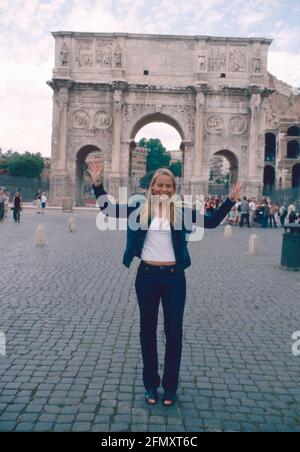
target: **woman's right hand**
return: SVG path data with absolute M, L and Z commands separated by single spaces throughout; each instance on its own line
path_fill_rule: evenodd
M 88 172 L 91 178 L 92 182 L 94 186 L 98 186 L 101 185 L 102 181 L 102 177 L 103 165 L 100 161 L 92 161 L 88 162 L 88 168 L 87 172 Z

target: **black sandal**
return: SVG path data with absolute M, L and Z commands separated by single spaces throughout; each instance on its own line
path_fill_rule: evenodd
M 163 406 L 167 407 L 171 407 L 175 403 L 176 399 L 176 395 L 170 392 L 166 391 L 165 391 L 162 402 Z M 170 403 L 165 403 L 168 402 Z
M 145 393 L 145 398 L 146 402 L 150 405 L 155 405 L 157 402 L 157 398 L 158 398 L 157 394 L 157 390 L 153 389 L 149 390 Z M 154 402 L 150 402 L 150 400 L 154 400 Z

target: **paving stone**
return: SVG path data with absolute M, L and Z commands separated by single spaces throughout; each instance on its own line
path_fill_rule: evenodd
M 8 220 L 1 227 L 1 238 L 5 244 L 15 244 L 1 250 L 1 310 L 0 329 L 7 332 L 8 356 L 0 360 L 0 431 L 74 431 L 178 431 L 232 431 L 299 431 L 300 408 L 299 370 L 300 360 L 291 354 L 291 335 L 300 329 L 299 299 L 300 273 L 279 271 L 282 236 L 282 230 L 243 229 L 234 228 L 231 241 L 223 241 L 223 227 L 205 232 L 204 241 L 189 243 L 192 265 L 186 270 L 187 286 L 187 302 L 185 307 L 183 349 L 177 403 L 169 409 L 163 408 L 160 402 L 152 408 L 145 404 L 139 336 L 139 312 L 134 286 L 138 260 L 134 261 L 129 270 L 122 266 L 121 259 L 126 237 L 125 232 L 99 232 L 95 224 L 96 212 L 74 212 L 78 229 L 76 237 L 66 232 L 66 217 L 59 211 L 50 211 L 40 220 L 34 212 L 25 209 L 18 234 Z M 42 250 L 34 246 L 32 235 L 38 221 L 43 221 L 47 231 L 48 245 Z M 165 337 L 163 331 L 163 315 L 160 307 L 158 337 L 160 370 L 163 371 Z M 258 234 L 260 242 L 260 254 L 255 257 L 246 256 L 250 231 Z M 12 292 L 11 283 L 17 264 L 20 283 Z

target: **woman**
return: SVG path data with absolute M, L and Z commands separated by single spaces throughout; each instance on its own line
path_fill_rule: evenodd
M 139 213 L 136 219 L 140 226 L 137 230 L 131 227 L 127 228 L 127 244 L 123 259 L 123 264 L 129 267 L 135 255 L 142 259 L 136 276 L 135 285 L 140 312 L 140 336 L 143 364 L 143 380 L 146 392 L 145 397 L 146 402 L 152 405 L 157 402 L 157 390 L 161 382 L 164 390 L 163 405 L 167 407 L 174 404 L 177 390 L 182 348 L 182 330 L 183 316 L 186 294 L 186 282 L 184 270 L 191 264 L 186 241 L 186 233 L 192 231 L 192 224 L 178 229 L 173 225 L 183 224 L 183 214 L 190 213 L 194 224 L 198 215 L 197 223 L 202 224 L 207 228 L 214 228 L 223 220 L 235 203 L 239 194 L 242 185 L 238 182 L 231 192 L 230 197 L 212 216 L 200 215 L 196 210 L 185 207 L 178 201 L 179 205 L 170 203 L 170 199 L 176 194 L 176 181 L 174 176 L 168 169 L 158 169 L 153 177 L 148 192 L 147 200 L 142 207 L 138 207 Z M 163 306 L 166 344 L 164 374 L 161 381 L 158 371 L 157 340 L 156 335 L 160 298 Z M 89 162 L 89 171 L 93 185 L 95 195 L 102 211 L 110 205 L 101 180 L 102 166 L 101 162 Z M 138 208 L 127 205 L 124 213 L 127 217 Z M 122 216 L 123 210 L 117 203 L 114 217 Z M 105 203 L 99 202 L 100 195 L 104 197 Z
M 22 209 L 22 200 L 20 194 L 21 193 L 17 191 L 13 199 L 13 216 L 15 223 L 20 223 L 20 213 Z

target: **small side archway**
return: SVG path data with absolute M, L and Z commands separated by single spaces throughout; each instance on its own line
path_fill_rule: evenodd
M 84 206 L 85 204 L 84 197 L 87 187 L 90 187 L 90 181 L 86 172 L 86 161 L 89 155 L 92 154 L 94 159 L 98 159 L 102 160 L 102 151 L 97 147 L 93 145 L 85 145 L 77 152 L 75 164 L 76 165 L 75 172 L 75 206 Z

